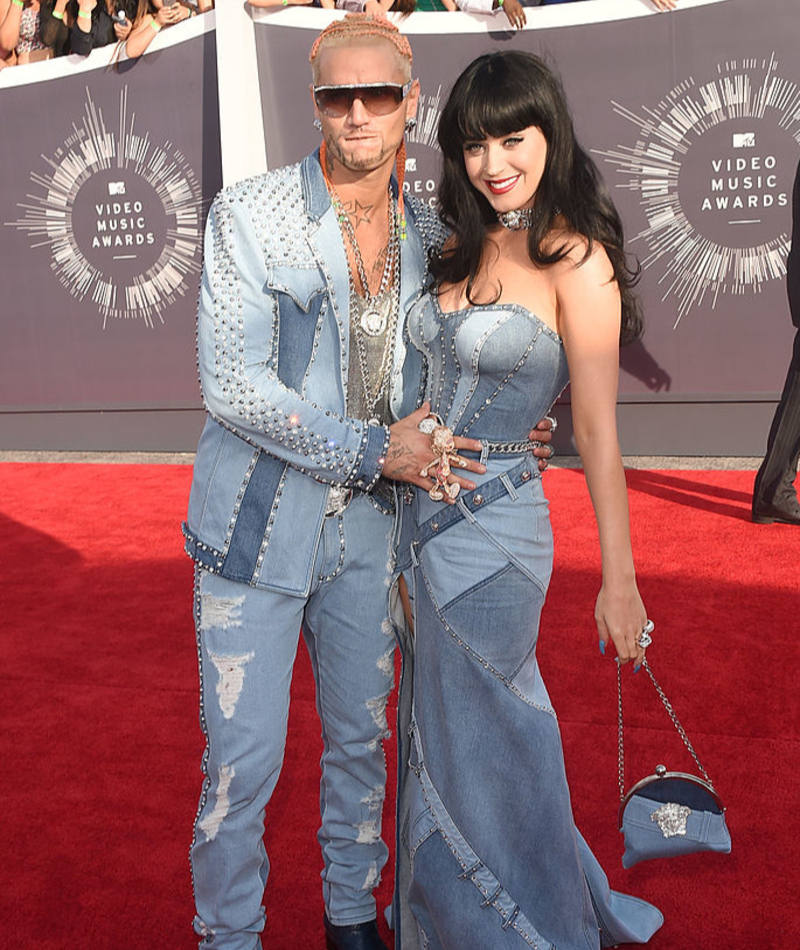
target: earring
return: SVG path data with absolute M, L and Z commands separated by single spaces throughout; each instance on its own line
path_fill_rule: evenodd
M 318 131 L 322 131 L 322 124 L 320 119 L 316 117 L 313 121 L 313 125 L 316 130 Z
M 405 132 L 409 133 L 414 130 L 417 124 L 416 118 L 412 117 L 405 120 Z

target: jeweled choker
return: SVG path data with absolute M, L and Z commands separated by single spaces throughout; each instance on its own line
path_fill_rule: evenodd
M 530 229 L 533 223 L 534 217 L 534 212 L 533 208 L 523 208 L 504 212 L 498 212 L 497 217 L 502 226 L 509 230 L 513 231 Z

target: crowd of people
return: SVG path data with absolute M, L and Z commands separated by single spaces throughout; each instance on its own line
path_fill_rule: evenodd
M 112 44 L 123 47 L 128 58 L 140 57 L 161 29 L 214 8 L 214 0 L 0 0 L 0 69 L 70 54 L 87 55 L 94 49 Z M 247 0 L 252 8 L 270 8 L 293 5 L 301 5 L 368 13 L 374 16 L 385 16 L 391 11 L 407 16 L 413 12 L 452 11 L 504 16 L 514 29 L 520 28 L 526 24 L 525 7 L 583 1 L 579 0 Z M 655 8 L 663 12 L 675 8 L 677 0 L 651 0 Z
M 524 7 L 577 2 L 584 0 L 248 0 L 249 5 L 256 8 L 271 8 L 290 5 L 302 5 L 344 10 L 351 12 L 362 12 L 375 16 L 384 16 L 391 11 L 406 16 L 413 12 L 459 11 L 487 15 L 503 15 L 514 29 L 522 28 L 527 21 Z M 675 9 L 678 0 L 650 0 L 660 13 Z
M 124 48 L 128 58 L 138 57 L 144 52 L 161 29 L 212 9 L 215 0 L 0 0 L 0 68 L 25 64 L 68 54 L 87 55 L 94 49 L 114 44 Z

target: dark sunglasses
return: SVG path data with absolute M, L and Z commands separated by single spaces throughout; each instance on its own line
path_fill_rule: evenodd
M 371 115 L 380 116 L 391 114 L 400 106 L 413 84 L 413 79 L 406 84 L 386 83 L 374 83 L 359 85 L 314 86 L 314 98 L 319 111 L 329 117 L 339 118 L 347 115 L 356 99 L 360 100 Z

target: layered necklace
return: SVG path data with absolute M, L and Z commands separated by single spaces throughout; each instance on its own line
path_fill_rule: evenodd
M 348 412 L 362 408 L 370 418 L 385 415 L 381 403 L 385 402 L 394 354 L 397 321 L 399 310 L 399 233 L 397 204 L 389 186 L 388 215 L 388 242 L 383 271 L 377 290 L 374 294 L 370 292 L 366 269 L 352 222 L 327 174 L 324 142 L 320 152 L 320 160 L 326 185 L 344 237 L 351 250 L 362 292 L 358 292 L 348 255 L 349 294 L 351 339 L 354 343 L 363 387 L 363 407 L 348 405 Z

